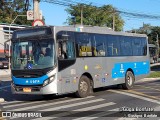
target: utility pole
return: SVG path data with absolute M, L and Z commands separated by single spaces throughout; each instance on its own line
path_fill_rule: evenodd
M 34 4 L 33 2 L 34 8 L 34 20 L 39 19 L 40 19 L 40 15 L 39 4 L 39 0 L 33 0 Z
M 81 26 L 83 26 L 83 6 L 81 6 Z
M 113 14 L 113 19 L 112 23 L 113 21 L 112 25 L 113 23 L 112 28 L 114 32 L 115 30 L 115 17 L 116 11 L 114 9 Z
M 157 35 L 157 42 L 156 40 L 157 44 L 157 58 L 158 56 L 157 60 L 159 57 L 159 40 L 158 36 L 159 38 L 158 33 L 156 33 Z
M 113 27 L 112 25 L 113 29 L 112 27 L 113 31 L 115 31 L 115 13 L 113 13 Z

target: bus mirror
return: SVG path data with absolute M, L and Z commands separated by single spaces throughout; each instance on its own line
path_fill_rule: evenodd
M 10 58 L 11 54 L 10 56 L 11 47 L 10 49 L 11 45 L 10 44 L 11 40 L 10 39 L 4 42 L 4 54 L 6 58 Z

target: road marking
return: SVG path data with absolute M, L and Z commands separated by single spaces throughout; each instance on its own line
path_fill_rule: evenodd
M 79 109 L 75 110 L 72 111 L 87 111 L 96 109 L 108 106 L 115 105 L 117 103 L 111 102 L 107 103 L 102 104 L 89 107 Z
M 33 120 L 51 120 L 55 118 L 58 118 L 56 117 L 42 117 L 43 118 L 30 119 Z
M 123 92 L 131 93 L 143 96 L 153 99 L 155 99 L 159 100 L 157 97 L 148 95 L 143 93 L 132 90 L 128 90 Z
M 107 90 L 110 92 L 112 92 L 125 95 L 137 98 L 143 100 L 148 101 L 153 103 L 160 104 L 160 101 L 158 100 L 153 99 L 144 97 L 142 96 L 137 95 L 129 93 L 128 93 L 121 91 L 111 90 Z
M 96 109 L 108 106 L 114 105 L 117 103 L 111 102 L 107 103 L 106 103 L 98 105 L 93 106 L 80 109 L 73 110 L 68 112 L 58 113 L 60 114 L 54 114 L 54 116 L 55 116 L 57 117 L 52 117 L 52 119 L 54 119 L 60 117 L 74 114 L 79 113 L 79 111 L 87 111 Z M 34 120 L 40 120 L 38 119 L 31 119 Z M 47 119 L 48 120 L 51 118 Z M 44 119 L 46 120 L 46 118 Z M 83 118 L 83 120 L 84 120 L 84 119 Z
M 99 117 L 101 117 L 109 115 L 116 113 L 117 113 L 117 111 L 113 111 L 116 109 L 112 109 L 110 110 L 108 111 L 110 112 L 107 111 L 95 114 L 87 116 L 88 117 L 82 117 L 74 119 L 72 120 L 90 120 L 99 118 L 100 119 Z
M 33 104 L 38 103 L 46 103 L 46 101 L 33 101 L 35 102 L 31 102 L 21 103 L 13 105 L 3 106 L 3 108 L 8 108 L 20 106 Z
M 24 111 L 36 108 L 49 106 L 54 105 L 66 103 L 71 102 L 82 100 L 89 99 L 89 98 L 93 98 L 95 96 L 88 96 L 90 97 L 83 98 L 79 98 L 66 100 L 52 103 L 44 104 L 37 105 L 26 107 L 15 109 L 9 111 Z M 20 106 L 21 106 L 21 105 L 20 104 Z
M 151 87 L 141 86 L 143 85 L 136 85 L 138 86 L 151 89 L 154 90 L 160 91 L 160 89 L 156 89 Z
M 77 106 L 88 104 L 98 102 L 106 100 L 101 98 L 99 99 L 91 100 L 83 102 L 85 101 L 83 101 L 78 103 L 65 105 L 64 106 L 60 106 L 52 108 L 42 109 L 44 110 L 38 110 L 41 111 L 51 111 L 63 109 Z
M 159 107 L 155 107 L 154 110 L 155 111 L 160 111 L 160 105 Z
M 116 109 L 108 110 L 109 111 L 121 111 L 119 109 L 121 108 L 114 108 Z
M 8 104 L 7 105 L 9 104 L 16 103 L 21 103 L 23 101 L 13 101 L 9 102 L 5 101 L 5 102 L 0 104 L 4 105 Z

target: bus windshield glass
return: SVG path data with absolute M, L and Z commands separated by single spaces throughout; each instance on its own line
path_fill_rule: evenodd
M 42 69 L 52 67 L 54 66 L 55 62 L 54 63 L 55 59 L 54 44 L 53 39 L 47 39 L 43 40 L 39 40 L 21 41 L 14 41 L 13 44 L 13 49 L 12 54 L 13 52 L 12 63 L 12 69 L 14 70 L 31 69 Z

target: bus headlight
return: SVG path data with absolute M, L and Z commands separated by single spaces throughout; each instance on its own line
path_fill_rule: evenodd
M 54 81 L 55 77 L 55 75 L 52 76 L 44 81 L 43 86 L 45 86 Z

